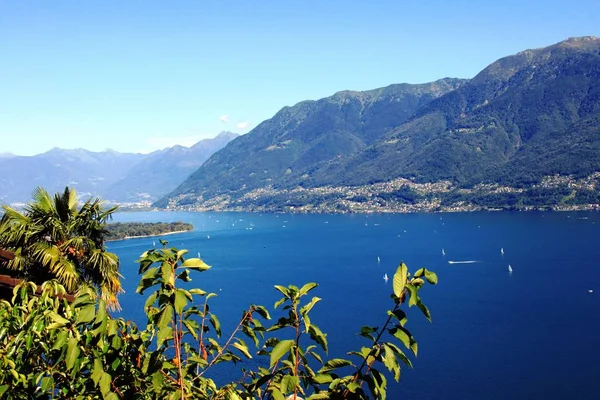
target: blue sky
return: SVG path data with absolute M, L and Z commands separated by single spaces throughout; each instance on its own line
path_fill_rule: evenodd
M 466 1 L 460 0 L 412 1 L 184 1 L 121 0 L 115 1 L 4 1 L 0 2 L 0 151 L 24 155 L 38 154 L 54 147 L 102 150 L 109 148 L 125 152 L 146 152 L 178 143 L 188 145 L 226 129 L 244 134 L 283 107 L 307 99 L 317 99 L 345 89 L 365 90 L 402 82 L 419 83 L 446 77 L 470 78 L 495 59 L 529 48 L 543 47 L 573 36 L 600 35 L 600 1 Z

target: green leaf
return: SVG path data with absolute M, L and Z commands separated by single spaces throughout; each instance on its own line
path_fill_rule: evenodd
M 87 323 L 93 320 L 95 316 L 95 312 L 96 310 L 94 305 L 90 304 L 78 310 L 76 318 L 76 321 L 77 325 Z
M 344 359 L 339 358 L 335 358 L 328 361 L 327 362 L 319 371 L 319 373 L 323 373 L 332 371 L 338 368 L 339 368 L 352 365 L 351 361 Z
M 157 334 L 157 346 L 160 347 L 165 340 L 172 338 L 173 334 L 173 330 L 170 326 L 167 326 L 160 328 Z
M 99 359 L 94 359 L 94 368 L 93 366 L 91 377 L 93 381 L 96 385 L 98 384 L 103 373 L 103 368 L 102 361 Z
M 316 283 L 311 283 L 313 282 L 305 284 L 299 291 L 300 296 L 302 296 L 306 294 L 313 289 L 319 285 Z
M 173 315 L 173 308 L 170 304 L 166 306 L 165 307 L 162 312 L 159 320 L 157 324 L 159 328 L 162 328 L 166 326 L 171 322 Z
M 398 358 L 406 365 L 411 368 L 412 368 L 412 364 L 411 362 L 401 349 L 393 343 L 389 342 L 386 342 L 385 345 L 392 349 L 395 353 Z
M 274 308 L 276 309 L 288 299 L 285 297 L 283 298 L 282 298 L 274 303 Z
M 388 369 L 388 370 L 394 374 L 394 379 L 398 382 L 400 378 L 400 366 L 396 357 L 396 355 L 392 348 L 384 344 L 385 353 L 383 359 L 384 364 Z
M 42 391 L 47 392 L 51 389 L 54 384 L 54 380 L 52 376 L 46 376 L 48 377 L 43 377 L 41 380 L 41 387 Z M 1 396 L 1 392 L 0 394 Z
M 183 319 L 183 323 L 186 327 L 195 340 L 199 340 L 199 335 L 198 337 L 197 329 L 199 329 L 198 323 L 195 320 L 191 319 Z
M 162 280 L 164 285 L 167 285 L 174 286 L 174 275 L 173 266 L 169 263 L 165 261 L 161 265 L 161 274 Z
M 409 349 L 411 344 L 411 335 L 409 331 L 402 327 L 399 327 L 399 326 L 394 328 L 390 329 L 390 333 L 395 337 L 401 341 L 407 349 Z
M 430 312 L 429 310 L 419 299 L 417 302 L 417 306 L 430 322 L 432 321 Z
M 66 344 L 68 336 L 68 331 L 64 330 L 66 331 L 62 331 L 57 334 L 56 339 L 52 347 L 52 350 L 58 350 L 62 349 L 65 344 Z
M 52 311 L 47 315 L 55 322 L 55 323 L 60 325 L 61 326 L 67 325 L 70 321 Z
M 431 271 L 427 270 L 425 270 L 425 277 L 426 279 L 429 283 L 434 285 L 438 283 L 438 279 L 437 274 Z
M 158 295 L 158 291 L 157 291 L 148 296 L 148 297 L 145 302 L 144 309 L 145 310 L 146 310 L 155 303 L 156 299 Z
M 272 387 L 270 391 L 271 394 L 274 400 L 286 400 L 284 396 L 281 392 L 281 391 L 274 387 Z
M 308 400 L 326 400 L 331 398 L 327 392 L 319 392 L 321 393 L 317 393 L 313 394 L 306 399 Z
M 183 310 L 188 303 L 188 300 L 186 290 L 178 288 L 175 292 L 174 296 L 175 296 L 174 302 L 175 312 L 180 315 L 183 311 Z
M 103 396 L 105 396 L 110 392 L 111 384 L 112 380 L 110 375 L 108 373 L 104 372 L 101 377 L 99 383 L 100 389 Z
M 333 381 L 333 377 L 329 374 L 325 374 L 319 373 L 313 377 L 313 380 L 319 384 L 325 384 L 330 383 Z
M 252 358 L 251 354 L 250 354 L 247 346 L 243 340 L 239 339 L 237 339 L 238 341 L 233 343 L 232 346 L 241 351 L 246 357 L 251 358 Z
M 300 309 L 300 313 L 303 315 L 304 315 L 310 311 L 314 306 L 317 302 L 321 300 L 321 298 L 317 297 L 313 297 L 311 301 Z
M 347 385 L 347 389 L 351 392 L 354 393 L 360 388 L 360 384 L 358 382 L 352 381 Z
M 286 375 L 282 378 L 281 383 L 281 391 L 284 395 L 288 393 L 293 392 L 299 382 L 298 377 L 290 375 Z
M 191 294 L 203 296 L 206 295 L 206 292 L 198 288 L 192 288 L 194 289 L 190 289 L 189 292 Z
M 393 290 L 395 295 L 399 298 L 402 294 L 404 287 L 405 287 L 408 274 L 408 270 L 406 265 L 402 262 L 394 275 L 393 280 Z
M 183 250 L 179 250 L 176 255 L 178 259 L 182 257 L 184 255 L 188 253 L 188 250 L 186 249 L 181 249 Z
M 270 367 L 273 367 L 274 364 L 291 349 L 294 344 L 294 340 L 283 340 L 279 342 L 275 346 L 271 352 L 270 359 Z
M 160 372 L 162 371 L 156 371 L 152 376 L 152 384 L 155 391 L 160 393 L 161 390 L 163 390 L 164 380 L 165 380 L 164 375 Z
M 288 288 L 285 287 L 280 285 L 274 285 L 275 288 L 279 291 L 287 298 L 291 297 L 290 296 L 290 294 Z
M 216 315 L 211 313 L 210 316 L 210 322 L 211 324 L 214 328 L 218 336 L 221 336 L 221 328 L 220 323 Z
M 425 281 L 423 279 L 419 278 L 415 278 L 411 280 L 411 284 L 418 288 L 419 288 L 423 285 Z
M 185 261 L 182 265 L 182 267 L 188 268 L 202 272 L 207 270 L 211 268 L 211 267 L 204 262 L 204 261 L 199 258 L 190 258 Z
M 80 353 L 80 350 L 78 340 L 75 338 L 69 338 L 67 342 L 67 350 L 65 362 L 68 370 L 72 369 Z
M 328 343 L 326 338 L 326 334 L 325 334 L 315 325 L 311 324 L 308 329 L 310 337 L 319 344 L 326 353 L 327 353 L 328 349 Z
M 309 351 L 308 354 L 309 354 L 315 358 L 318 361 L 322 364 L 323 364 L 323 361 L 321 357 L 318 353 L 311 351 Z
M 158 268 L 154 267 L 147 270 L 141 278 L 137 288 L 136 289 L 136 293 L 143 294 L 144 291 L 155 284 L 155 280 L 158 273 Z
M 265 307 L 258 305 L 254 305 L 253 307 L 256 312 L 262 317 L 268 320 L 271 319 L 270 315 Z
M 417 289 L 413 286 L 409 284 L 405 286 L 410 295 L 409 302 L 408 301 L 409 307 L 411 307 L 417 304 L 419 300 L 418 293 Z

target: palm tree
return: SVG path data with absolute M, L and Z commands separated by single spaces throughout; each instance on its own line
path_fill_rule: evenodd
M 75 190 L 67 187 L 63 193 L 55 194 L 53 198 L 43 188 L 37 188 L 33 194 L 33 201 L 26 206 L 23 214 L 7 206 L 3 206 L 5 214 L 0 221 L 0 246 L 15 253 L 15 258 L 7 263 L 6 267 L 21 277 L 39 283 L 55 278 L 71 293 L 91 291 L 97 294 L 113 309 L 119 308 L 117 295 L 123 291 L 120 283 L 119 262 L 118 257 L 104 248 L 104 240 L 106 233 L 105 226 L 117 207 L 103 209 L 101 200 L 96 198 L 88 200 L 79 208 L 79 201 Z

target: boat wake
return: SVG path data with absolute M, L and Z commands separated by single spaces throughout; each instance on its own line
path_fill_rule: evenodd
M 448 264 L 466 264 L 477 263 L 481 261 L 475 260 L 457 261 L 450 261 L 449 259 Z

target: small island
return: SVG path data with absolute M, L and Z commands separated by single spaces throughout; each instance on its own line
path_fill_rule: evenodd
M 193 230 L 193 225 L 188 223 L 178 221 L 169 223 L 163 222 L 150 223 L 144 222 L 139 222 L 111 223 L 106 226 L 107 233 L 106 240 L 110 241 L 134 238 L 157 236 L 184 232 Z

